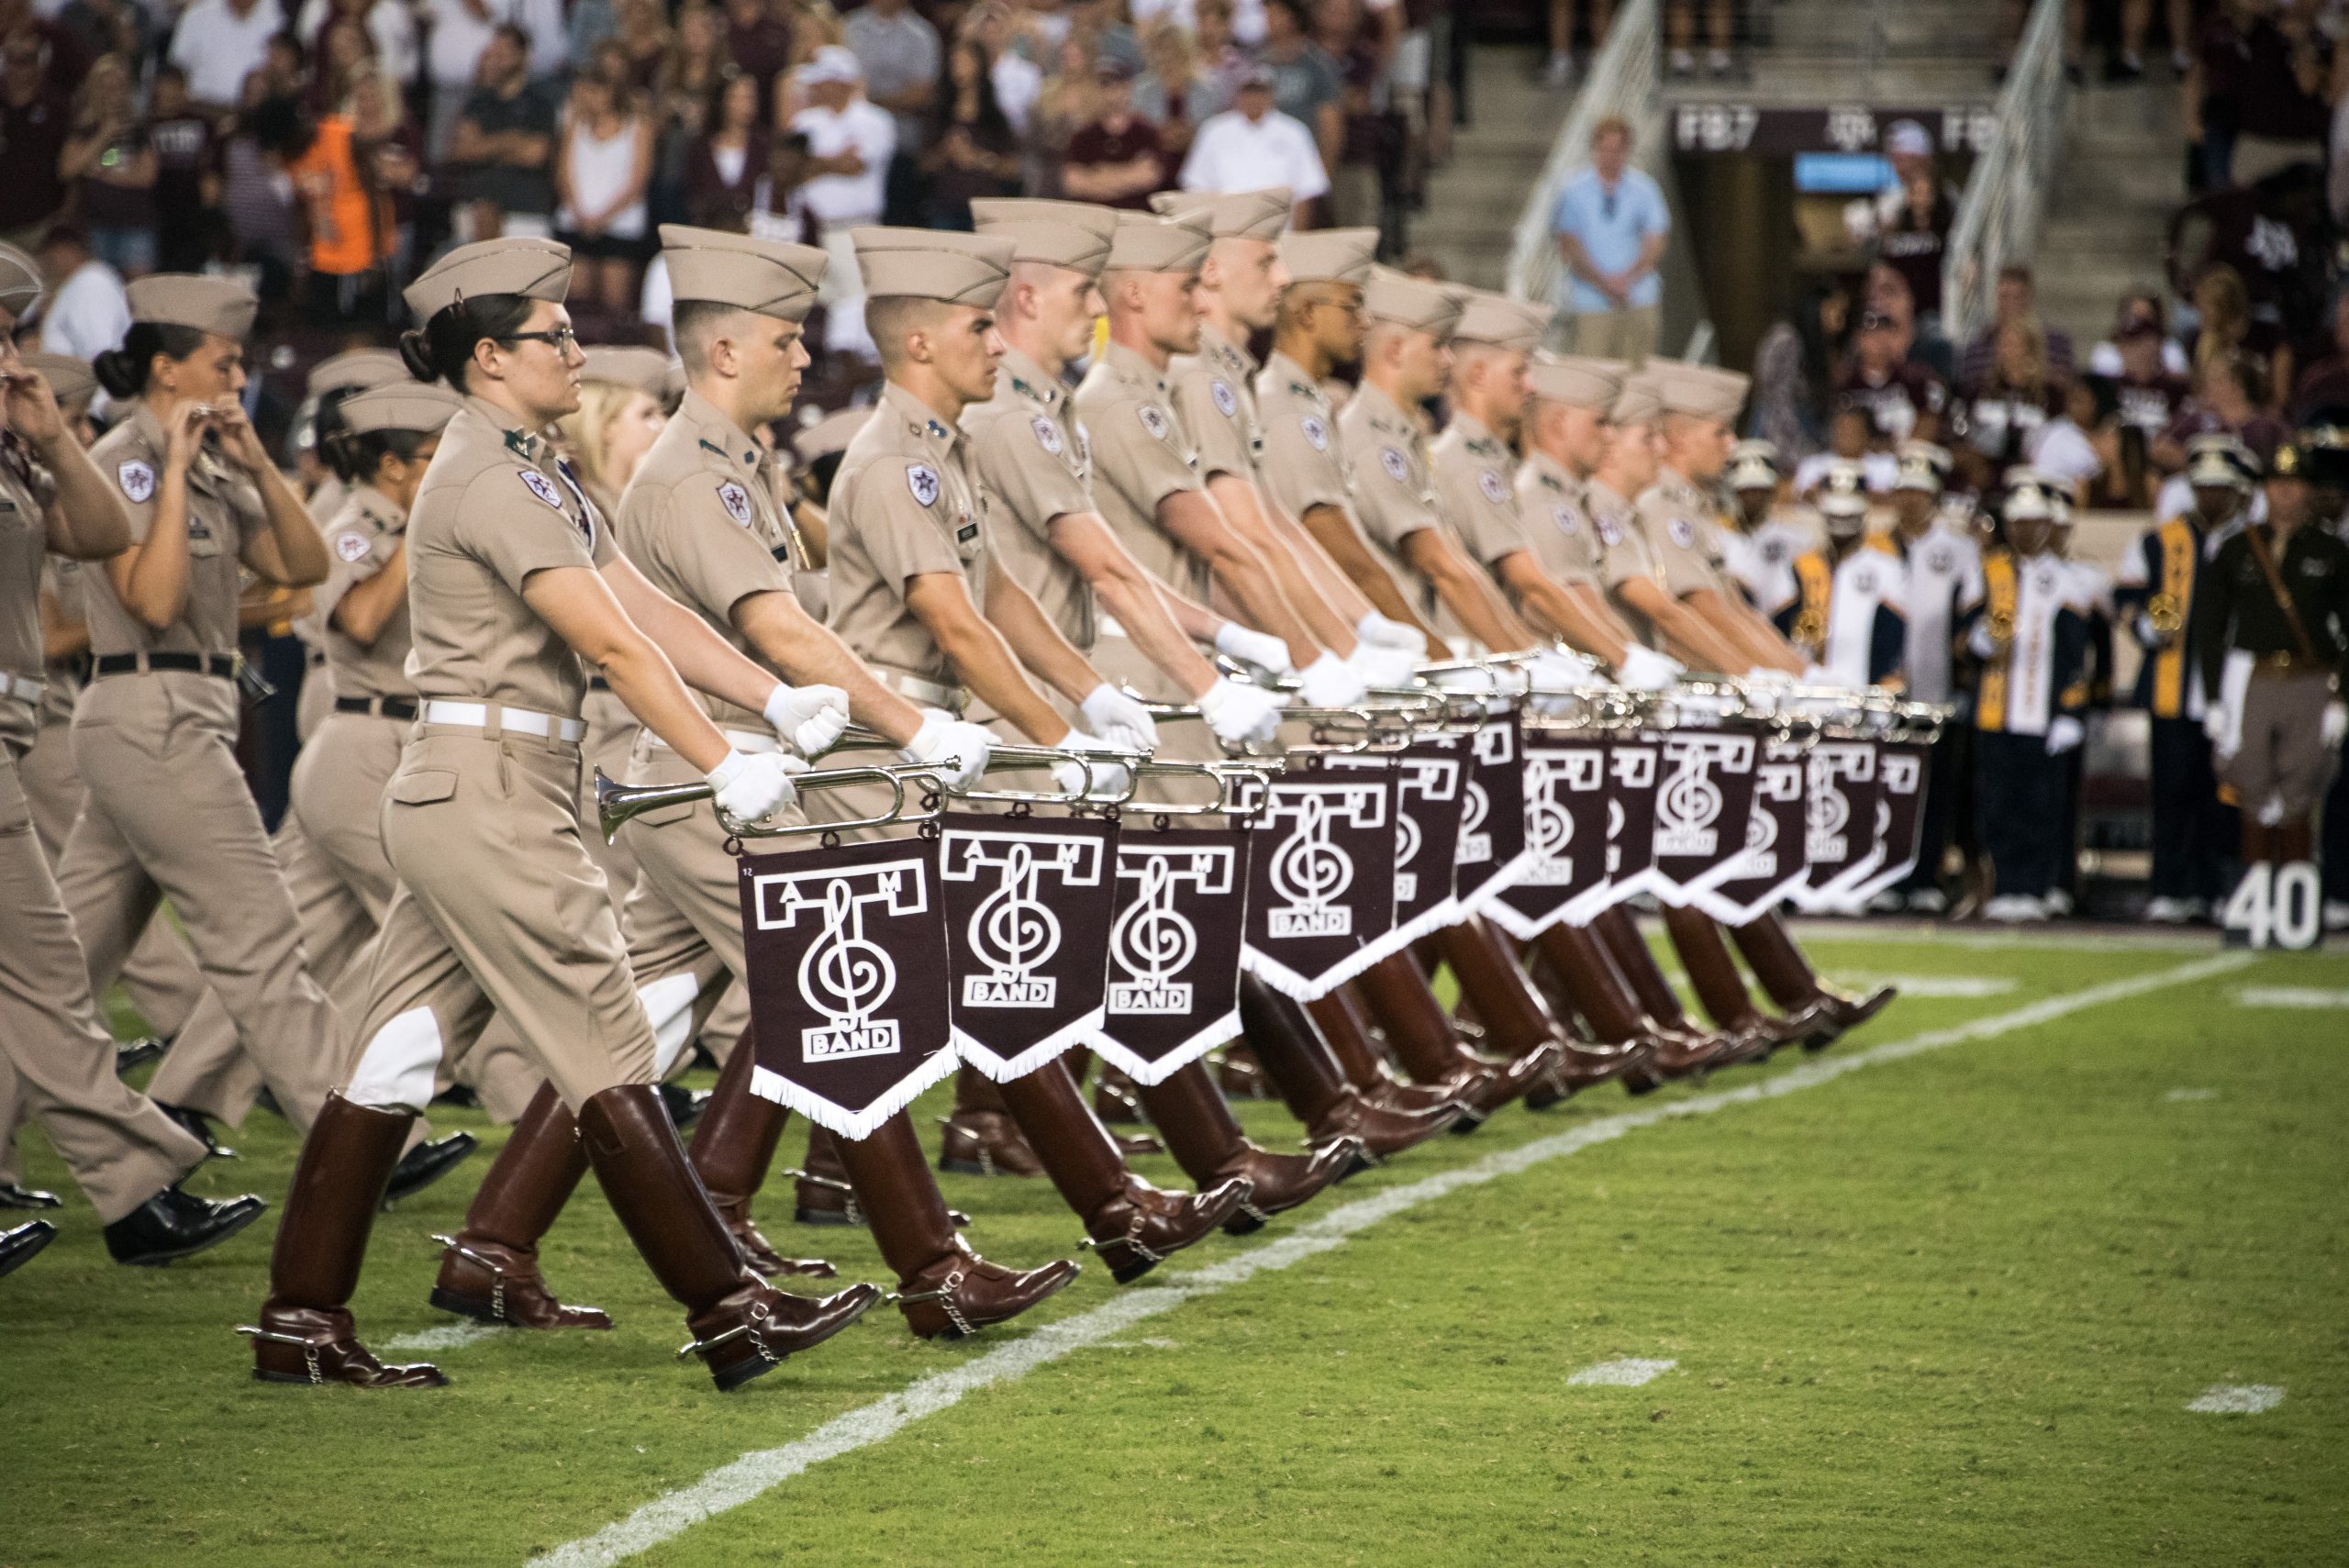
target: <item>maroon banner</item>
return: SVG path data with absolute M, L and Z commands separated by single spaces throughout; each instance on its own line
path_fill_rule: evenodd
M 1608 740 L 1595 732 L 1587 737 L 1548 736 L 1535 730 L 1524 737 L 1529 857 L 1525 875 L 1487 901 L 1483 911 L 1514 937 L 1529 940 L 1552 925 L 1572 917 L 1605 888 L 1609 808 L 1607 784 Z
M 1794 891 L 1794 900 L 1802 909 L 1832 912 L 1842 908 L 1843 888 L 1840 885 L 1851 873 L 1866 874 L 1863 869 L 1877 843 L 1876 801 L 1878 791 L 1876 743 L 1864 739 L 1816 741 L 1808 758 L 1805 853 L 1809 865 L 1804 884 Z
M 1804 855 L 1808 806 L 1805 753 L 1800 744 L 1771 739 L 1764 743 L 1762 759 L 1756 767 L 1754 794 L 1748 816 L 1744 851 L 1734 862 L 1730 875 L 1696 894 L 1690 902 L 1717 921 L 1741 926 L 1778 906 L 1807 877 L 1808 862 Z
M 1396 778 L 1392 770 L 1313 770 L 1271 777 L 1252 856 L 1244 964 L 1269 984 L 1303 1002 L 1317 999 L 1385 955 L 1381 948 L 1394 923 Z
M 1325 766 L 1392 772 L 1397 781 L 1395 926 L 1382 945 L 1390 953 L 1459 918 L 1454 889 L 1455 865 L 1470 765 L 1468 745 L 1458 738 L 1447 738 L 1417 743 L 1399 754 L 1386 756 L 1328 755 L 1320 760 Z
M 941 819 L 941 868 L 950 952 L 952 1040 L 961 1057 L 997 1082 L 1017 1079 L 1092 1036 L 1101 1022 L 1107 980 L 1107 950 L 1115 895 L 1117 823 L 1095 819 L 955 814 Z
M 1102 1019 L 1088 1043 L 1141 1084 L 1154 1084 L 1238 1033 L 1237 988 L 1244 940 L 1252 831 L 1247 828 L 1169 828 L 1125 831 L 1117 844 L 1116 910 L 1108 927 L 1108 981 Z
M 1676 906 L 1691 903 L 1695 889 L 1727 877 L 1743 850 L 1761 747 L 1755 734 L 1680 728 L 1663 736 L 1661 762 L 1664 775 L 1655 796 L 1653 885 L 1658 897 Z
M 1853 896 L 1862 904 L 1906 879 L 1917 866 L 1921 849 L 1924 807 L 1929 784 L 1931 744 L 1923 741 L 1880 742 L 1877 768 L 1879 784 L 1878 812 L 1881 866 L 1852 889 Z
M 1619 735 L 1610 742 L 1609 755 L 1609 828 L 1607 856 L 1608 891 L 1602 907 L 1651 890 L 1655 884 L 1654 863 L 1657 796 L 1662 775 L 1662 739 L 1656 734 Z
M 1472 752 L 1455 857 L 1454 895 L 1460 911 L 1477 914 L 1502 889 L 1524 874 L 1528 862 L 1522 731 L 1513 711 L 1483 726 L 1472 739 Z
M 789 1107 L 841 1137 L 858 1141 L 954 1068 L 949 1006 L 949 959 L 936 840 L 912 839 L 741 858 L 739 875 L 755 1050 L 752 1092 Z

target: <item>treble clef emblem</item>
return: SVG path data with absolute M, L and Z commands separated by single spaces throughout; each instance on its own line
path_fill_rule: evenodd
M 846 881 L 834 881 L 824 889 L 824 928 L 800 962 L 797 979 L 801 995 L 814 1008 L 829 1016 L 834 1033 L 852 1033 L 864 1028 L 874 1008 L 895 990 L 896 966 L 887 952 L 863 937 L 862 904 Z
M 998 884 L 974 913 L 970 927 L 971 946 L 991 965 L 1013 977 L 1022 976 L 1048 959 L 1059 947 L 1061 932 L 1056 916 L 1034 896 L 1036 877 L 1032 851 L 1025 843 L 1013 843 L 1006 854 Z
M 1197 951 L 1197 936 L 1191 926 L 1173 906 L 1174 877 L 1164 858 L 1154 858 L 1148 862 L 1140 896 L 1114 923 L 1110 940 L 1119 962 L 1141 984 L 1153 988 L 1163 987 L 1169 977 L 1179 973 L 1191 962 Z
M 1330 818 L 1325 803 L 1318 796 L 1308 795 L 1301 804 L 1299 828 L 1276 854 L 1270 873 L 1276 887 L 1291 904 L 1319 909 L 1343 893 L 1353 878 L 1352 860 L 1330 841 Z

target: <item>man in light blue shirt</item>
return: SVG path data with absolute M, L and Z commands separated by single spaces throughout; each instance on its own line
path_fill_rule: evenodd
M 1568 181 L 1560 195 L 1552 225 L 1568 276 L 1565 301 L 1571 352 L 1641 363 L 1655 347 L 1662 286 L 1658 268 L 1670 233 L 1670 216 L 1661 189 L 1649 175 L 1627 166 L 1632 134 L 1626 121 L 1610 116 L 1596 127 L 1591 140 L 1593 166 Z

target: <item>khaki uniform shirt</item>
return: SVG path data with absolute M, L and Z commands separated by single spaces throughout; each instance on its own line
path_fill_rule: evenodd
M 1255 381 L 1263 432 L 1261 473 L 1271 500 L 1290 517 L 1300 520 L 1316 506 L 1351 508 L 1354 479 L 1339 438 L 1332 406 L 1312 377 L 1287 357 L 1275 352 Z
M 1676 598 L 1704 588 L 1722 589 L 1724 583 L 1717 528 L 1717 506 L 1687 478 L 1666 468 L 1637 501 L 1639 518 L 1664 585 Z
M 1355 510 L 1366 534 L 1402 583 L 1418 586 L 1420 611 L 1442 635 L 1458 630 L 1442 608 L 1433 589 L 1409 562 L 1403 543 L 1413 532 L 1446 527 L 1419 424 L 1381 388 L 1364 381 L 1338 418 L 1339 439 L 1353 474 Z
M 69 620 L 86 619 L 82 584 L 86 574 L 105 570 L 101 562 L 86 562 L 51 554 L 45 559 L 40 585 L 56 602 L 61 614 Z M 83 687 L 85 664 L 83 655 L 48 664 L 44 674 L 48 684 L 39 707 L 43 725 L 70 725 L 79 695 Z
M 1481 423 L 1457 412 L 1431 446 L 1430 462 L 1440 506 L 1475 560 L 1488 567 L 1531 546 L 1521 527 L 1512 476 L 1514 459 L 1507 444 Z
M 172 627 L 153 631 L 121 605 L 104 570 L 83 573 L 83 596 L 94 655 L 164 652 L 225 656 L 237 653 L 242 572 L 240 557 L 251 539 L 269 528 L 256 486 L 207 445 L 190 466 L 187 480 L 187 536 L 191 572 L 184 606 Z M 142 400 L 133 414 L 101 439 L 91 452 L 96 467 L 118 487 L 134 544 L 144 542 L 154 521 L 167 440 L 161 423 Z
M 1663 587 L 1662 573 L 1634 505 L 1595 477 L 1585 484 L 1583 492 L 1584 509 L 1599 550 L 1598 576 L 1616 609 L 1649 646 L 1661 646 L 1653 627 L 1645 615 L 1624 599 L 1622 586 L 1634 578 L 1648 578 Z
M 1264 439 L 1252 384 L 1260 368 L 1243 347 L 1233 344 L 1203 323 L 1199 353 L 1174 357 L 1168 369 L 1178 416 L 1198 444 L 1200 473 L 1207 478 L 1222 473 L 1251 480 L 1256 478 Z
M 994 399 L 966 409 L 961 420 L 973 466 L 989 499 L 995 566 L 1032 595 L 1051 624 L 1080 652 L 1090 652 L 1099 632 L 1093 592 L 1086 579 L 1052 545 L 1051 529 L 1055 518 L 1096 511 L 1085 441 L 1074 422 L 1074 399 L 1063 384 L 1023 354 L 1012 350 L 1004 358 Z
M 1193 601 L 1205 603 L 1208 595 L 1211 577 L 1205 562 L 1160 527 L 1156 509 L 1169 495 L 1204 490 L 1197 450 L 1174 409 L 1174 391 L 1166 376 L 1135 351 L 1112 342 L 1088 373 L 1074 395 L 1094 466 L 1094 495 L 1100 512 L 1125 548 L 1151 575 Z
M 45 679 L 39 606 L 47 544 L 44 509 L 38 505 L 28 475 L 17 471 L 14 450 L 0 455 L 0 673 L 28 680 Z M 30 747 L 39 730 L 39 714 L 34 706 L 10 697 L 0 697 L 0 745 L 19 752 Z
M 332 613 L 348 591 L 379 574 L 404 543 L 407 523 L 406 512 L 370 484 L 349 491 L 341 508 L 325 526 L 325 539 L 331 563 L 328 579 L 314 591 L 314 622 L 317 638 L 324 648 L 337 698 L 407 697 L 413 690 L 405 670 L 411 645 L 408 606 L 405 599 L 385 622 L 373 645 L 361 644 L 335 625 Z
M 950 573 L 965 578 L 973 603 L 983 607 L 989 563 L 985 495 L 968 466 L 968 444 L 914 395 L 890 383 L 872 417 L 851 443 L 836 473 L 829 508 L 829 626 L 871 665 L 949 687 L 960 684 L 957 673 L 907 601 L 907 588 L 915 576 Z
M 1601 551 L 1599 542 L 1585 509 L 1584 484 L 1544 453 L 1532 451 L 1519 470 L 1515 486 L 1520 529 L 1546 573 L 1561 583 L 1597 580 Z
M 679 407 L 640 463 L 620 501 L 615 532 L 618 548 L 657 588 L 700 616 L 720 638 L 755 662 L 765 662 L 732 622 L 732 610 L 740 600 L 763 592 L 795 595 L 792 533 L 763 470 L 765 454 L 757 443 L 698 393 L 688 388 Z M 704 707 L 719 726 L 764 731 L 763 716 L 705 695 Z
M 446 428 L 417 495 L 406 529 L 412 649 L 406 670 L 419 696 L 492 702 L 568 717 L 578 716 L 588 683 L 585 664 L 522 599 L 525 580 L 540 569 L 605 567 L 617 553 L 607 526 L 544 436 L 515 428 L 503 409 L 470 397 Z

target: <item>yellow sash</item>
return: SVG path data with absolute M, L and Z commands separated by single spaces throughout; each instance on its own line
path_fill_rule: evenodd
M 2012 556 L 2003 550 L 1989 553 L 1984 560 L 1985 589 L 1984 616 L 1994 624 L 2003 624 L 2012 633 L 2018 600 L 2019 579 Z M 1979 729 L 1996 731 L 2004 729 L 2007 697 L 2009 649 L 2002 646 L 1986 664 L 1981 673 L 1976 703 L 1976 723 Z
M 1827 639 L 1833 583 L 1832 569 L 1822 553 L 1809 552 L 1798 558 L 1793 565 L 1798 586 L 1798 606 L 1791 639 L 1815 659 L 1823 652 Z
M 2161 554 L 2161 584 L 2157 591 L 2183 609 L 2190 604 L 2200 546 L 2192 525 L 2179 517 L 2162 527 L 2157 537 Z M 2152 694 L 2152 712 L 2154 717 L 2177 717 L 2184 714 L 2187 663 L 2186 639 L 2182 632 L 2169 645 L 2155 653 Z

